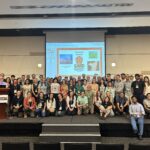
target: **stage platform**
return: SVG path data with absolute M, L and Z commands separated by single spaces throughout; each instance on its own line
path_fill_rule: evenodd
M 86 115 L 76 116 L 78 115 L 72 116 L 66 116 L 66 115 L 62 117 L 57 117 L 53 116 L 41 118 L 40 117 L 38 118 L 15 118 L 17 117 L 13 118 L 3 119 L 0 120 L 0 124 L 5 123 L 37 123 L 54 124 L 91 124 L 108 123 L 130 123 L 130 121 L 129 117 L 125 116 L 120 116 L 110 117 L 105 120 L 101 119 L 98 114 L 93 114 L 95 115 Z M 145 124 L 150 124 L 150 119 L 145 119 Z
M 100 119 L 98 113 L 93 115 L 79 116 L 70 116 L 56 117 L 34 118 L 20 118 L 6 119 L 0 120 L 0 146 L 2 142 L 29 142 L 30 144 L 31 150 L 33 149 L 33 143 L 37 143 L 42 142 L 46 143 L 59 142 L 63 143 L 70 142 L 88 142 L 92 143 L 113 144 L 125 144 L 126 150 L 130 142 L 133 143 L 149 144 L 150 138 L 150 119 L 145 119 L 144 140 L 139 142 L 137 138 L 133 136 L 129 117 L 121 116 L 122 117 L 117 116 L 108 118 L 105 120 Z

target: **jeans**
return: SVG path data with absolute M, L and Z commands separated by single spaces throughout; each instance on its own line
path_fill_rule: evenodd
M 36 110 L 36 115 L 41 117 L 45 117 L 46 115 L 46 114 L 45 110 L 43 110 L 39 108 L 37 109 Z
M 142 136 L 143 135 L 144 125 L 144 116 L 140 117 L 131 116 L 131 122 L 132 128 L 135 134 L 136 132 L 137 134 Z M 137 125 L 138 123 L 138 127 Z M 139 126 L 139 130 L 138 128 Z

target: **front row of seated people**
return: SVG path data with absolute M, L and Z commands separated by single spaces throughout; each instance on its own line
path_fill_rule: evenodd
M 79 114 L 77 115 L 86 114 L 92 114 L 96 111 L 100 113 L 100 117 L 104 119 L 108 117 L 109 116 L 113 116 L 116 114 L 120 115 L 129 114 L 130 112 L 129 107 L 132 103 L 132 97 L 130 101 L 126 98 L 123 92 L 122 92 L 116 97 L 115 101 L 112 100 L 109 92 L 106 93 L 105 97 L 102 98 L 100 92 L 94 94 L 87 91 L 86 92 L 82 91 L 78 96 L 75 95 L 73 91 L 69 92 L 68 96 L 64 97 L 63 96 L 62 94 L 55 94 L 51 93 L 47 96 L 42 92 L 40 92 L 38 98 L 33 97 L 31 92 L 27 92 L 27 97 L 23 98 L 22 93 L 21 91 L 17 91 L 16 97 L 15 95 L 12 102 L 12 103 L 10 107 L 10 113 L 14 116 L 22 116 L 24 113 L 24 118 L 27 118 L 28 116 L 35 117 L 35 116 L 39 117 L 52 116 L 50 115 L 62 116 L 66 114 L 71 115 Z M 150 114 L 150 93 L 148 93 L 146 98 L 143 103 L 144 107 L 145 110 L 148 115 Z

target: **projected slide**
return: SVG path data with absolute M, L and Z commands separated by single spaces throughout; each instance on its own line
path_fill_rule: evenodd
M 82 43 L 47 43 L 46 46 L 46 76 L 49 77 L 54 77 L 58 75 L 65 76 L 73 75 L 76 76 L 84 74 L 89 75 L 97 75 L 104 76 L 105 74 L 105 51 L 104 42 L 84 42 Z

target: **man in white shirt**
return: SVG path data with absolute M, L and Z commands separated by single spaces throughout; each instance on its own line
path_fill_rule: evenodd
M 142 138 L 144 127 L 144 118 L 145 112 L 143 106 L 139 103 L 137 102 L 137 98 L 134 96 L 132 96 L 132 102 L 130 106 L 129 105 L 129 110 L 131 121 L 131 123 L 134 134 L 137 134 L 138 135 L 138 139 L 141 140 L 142 140 Z M 138 123 L 138 128 L 137 126 Z

